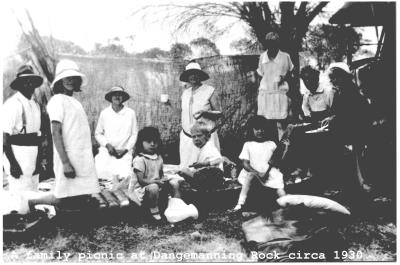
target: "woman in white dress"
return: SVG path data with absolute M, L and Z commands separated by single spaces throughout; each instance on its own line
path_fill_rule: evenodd
M 121 86 L 115 86 L 110 89 L 104 98 L 112 104 L 104 109 L 100 114 L 95 133 L 95 137 L 100 146 L 98 155 L 95 158 L 95 162 L 98 178 L 108 180 L 112 185 L 112 189 L 116 189 L 125 183 L 127 187 L 129 178 L 132 174 L 132 169 L 133 151 L 136 141 L 138 132 L 137 129 L 137 121 L 135 111 L 123 104 L 130 98 L 129 94 Z
M 181 116 L 182 130 L 180 134 L 180 145 L 179 149 L 180 155 L 180 167 L 187 167 L 197 161 L 198 153 L 198 148 L 194 145 L 190 133 L 190 129 L 196 121 L 204 122 L 210 131 L 215 127 L 215 120 L 207 119 L 204 114 L 210 111 L 220 111 L 220 104 L 219 99 L 214 87 L 201 83 L 209 78 L 209 75 L 203 71 L 198 63 L 191 62 L 186 67 L 185 71 L 180 76 L 180 80 L 189 84 L 189 88 L 185 89 L 182 94 L 182 111 Z M 216 130 L 211 136 L 210 141 L 215 145 L 218 150 L 220 150 L 220 145 Z
M 86 85 L 86 76 L 81 73 L 76 63 L 69 60 L 62 60 L 57 64 L 56 71 L 56 76 L 51 86 L 55 94 L 48 103 L 47 108 L 51 123 L 54 151 L 54 160 L 55 184 L 54 196 L 58 199 L 69 198 L 73 197 L 77 199 L 77 204 L 79 204 L 79 195 L 85 195 L 100 192 L 93 156 L 90 130 L 88 120 L 85 112 L 80 102 L 73 97 L 74 92 L 80 91 L 81 86 Z

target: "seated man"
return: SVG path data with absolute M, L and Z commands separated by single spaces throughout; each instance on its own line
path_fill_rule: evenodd
M 223 184 L 223 160 L 220 153 L 210 140 L 210 132 L 206 126 L 198 122 L 197 122 L 192 126 L 191 131 L 192 139 L 194 144 L 199 150 L 199 154 L 196 162 L 189 166 L 189 168 L 183 168 L 177 173 L 184 177 L 186 181 L 190 183 L 192 187 L 201 190 L 211 190 L 217 188 Z
M 302 108 L 304 115 L 307 121 L 314 122 L 320 121 L 330 115 L 330 108 L 331 110 L 334 94 L 334 90 L 328 87 L 324 87 L 320 82 L 319 77 L 320 72 L 310 66 L 305 66 L 301 71 L 300 76 L 302 79 L 305 86 L 309 92 L 304 95 L 303 99 Z
M 132 158 L 133 148 L 136 142 L 137 134 L 137 123 L 135 111 L 122 104 L 129 99 L 129 94 L 121 87 L 111 87 L 109 92 L 105 95 L 105 99 L 112 104 L 101 112 L 95 133 L 95 136 L 100 145 L 99 153 L 95 158 L 96 169 L 99 179 L 104 179 L 112 182 L 112 189 L 116 189 L 121 185 L 120 181 L 125 180 L 129 181 L 129 177 L 132 173 Z M 129 184 L 126 181 L 126 186 Z

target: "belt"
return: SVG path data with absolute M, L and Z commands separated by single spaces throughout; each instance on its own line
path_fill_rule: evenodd
M 187 137 L 192 138 L 192 135 L 191 135 L 184 130 L 182 128 L 182 131 Z
M 29 133 L 27 134 L 23 134 L 11 135 L 10 138 L 10 144 L 20 146 L 39 146 L 41 142 L 42 139 L 41 138 L 37 133 Z

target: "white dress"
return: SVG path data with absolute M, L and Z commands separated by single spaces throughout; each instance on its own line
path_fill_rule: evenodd
M 257 71 L 261 78 L 258 96 L 258 115 L 262 115 L 268 119 L 286 119 L 289 111 L 289 104 L 290 100 L 286 94 L 289 90 L 289 86 L 286 81 L 279 85 L 280 76 L 284 76 L 294 68 L 290 58 L 289 54 L 278 50 L 277 56 L 271 61 L 267 55 L 267 51 L 266 51 L 260 55 L 259 64 Z
M 264 173 L 270 168 L 268 163 L 271 157 L 277 146 L 273 141 L 258 142 L 254 141 L 249 141 L 244 144 L 241 154 L 239 155 L 239 159 L 244 160 L 250 161 L 250 166 L 255 170 L 259 172 Z M 283 177 L 279 175 L 275 174 L 270 174 L 265 186 L 276 189 L 283 188 Z M 243 168 L 238 177 L 239 183 L 244 184 L 249 173 Z
M 196 89 L 193 94 L 192 88 L 185 89 L 182 94 L 182 111 L 181 116 L 182 130 L 180 134 L 180 144 L 179 148 L 180 156 L 180 166 L 185 167 L 197 161 L 199 149 L 193 144 L 192 138 L 187 136 L 185 132 L 190 135 L 190 130 L 193 125 L 196 121 L 193 116 L 197 112 L 201 110 L 206 111 L 212 110 L 211 108 L 210 99 L 215 89 L 208 85 L 203 85 Z M 210 140 L 215 146 L 219 151 L 220 149 L 219 139 L 216 131 L 211 135 Z M 210 130 L 214 128 L 215 122 L 208 120 L 202 119 L 206 123 Z
M 87 194 L 91 194 L 101 192 L 96 174 L 92 149 L 90 130 L 87 117 L 81 103 L 71 96 L 61 94 L 57 94 L 52 97 L 48 103 L 47 110 L 51 121 L 59 121 L 62 125 L 62 136 L 66 152 L 76 174 L 76 178 L 66 178 L 64 174 L 63 166 L 62 162 L 54 145 L 54 171 L 56 179 L 54 194 L 56 198 L 61 198 Z
M 3 132 L 12 135 L 19 134 L 23 126 L 23 120 L 22 116 L 24 112 L 26 123 L 26 133 L 39 133 L 41 124 L 40 113 L 40 107 L 33 99 L 29 100 L 19 92 L 17 92 L 4 103 L 2 111 L 6 115 L 2 115 Z M 14 155 L 20 166 L 23 174 L 17 179 L 11 176 L 10 171 L 10 164 L 4 153 L 3 156 L 4 168 L 9 184 L 9 190 L 14 192 L 37 191 L 39 178 L 39 174 L 33 175 L 36 165 L 38 150 L 38 146 L 25 146 L 11 145 Z
M 119 180 L 125 179 L 132 175 L 132 156 L 133 150 L 137 137 L 137 121 L 135 112 L 131 108 L 123 107 L 119 112 L 115 112 L 110 105 L 101 112 L 99 118 L 95 133 L 95 137 L 100 145 L 99 152 L 95 158 L 96 171 L 99 178 L 101 179 L 112 180 L 114 176 Z M 118 159 L 115 157 L 110 155 L 106 147 L 107 142 L 115 148 L 119 150 L 125 149 L 129 150 L 124 156 Z

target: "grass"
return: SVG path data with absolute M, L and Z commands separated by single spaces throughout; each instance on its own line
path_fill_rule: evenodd
M 20 241 L 13 241 L 5 242 L 3 249 L 5 262 L 17 261 L 15 262 L 64 261 L 66 256 L 59 260 L 57 250 L 63 255 L 68 255 L 68 261 L 75 262 L 143 262 L 149 261 L 168 262 L 177 262 L 181 261 L 192 262 L 206 261 L 221 262 L 239 261 L 246 262 L 257 261 L 246 255 L 239 242 L 244 238 L 241 227 L 244 218 L 239 215 L 226 212 L 213 212 L 205 219 L 180 223 L 173 227 L 168 223 L 157 224 L 133 218 L 115 218 L 110 222 L 100 222 L 100 225 L 90 225 L 86 228 L 79 223 L 78 227 L 68 226 L 60 226 L 44 234 Z M 343 254 L 344 261 L 396 261 L 396 226 L 394 214 L 394 202 L 373 202 L 368 212 L 354 217 L 349 225 L 339 230 L 348 244 L 348 252 Z M 361 256 L 351 258 L 351 251 L 361 251 Z M 45 256 L 52 253 L 56 253 L 55 257 Z M 81 218 L 79 222 L 83 222 Z

